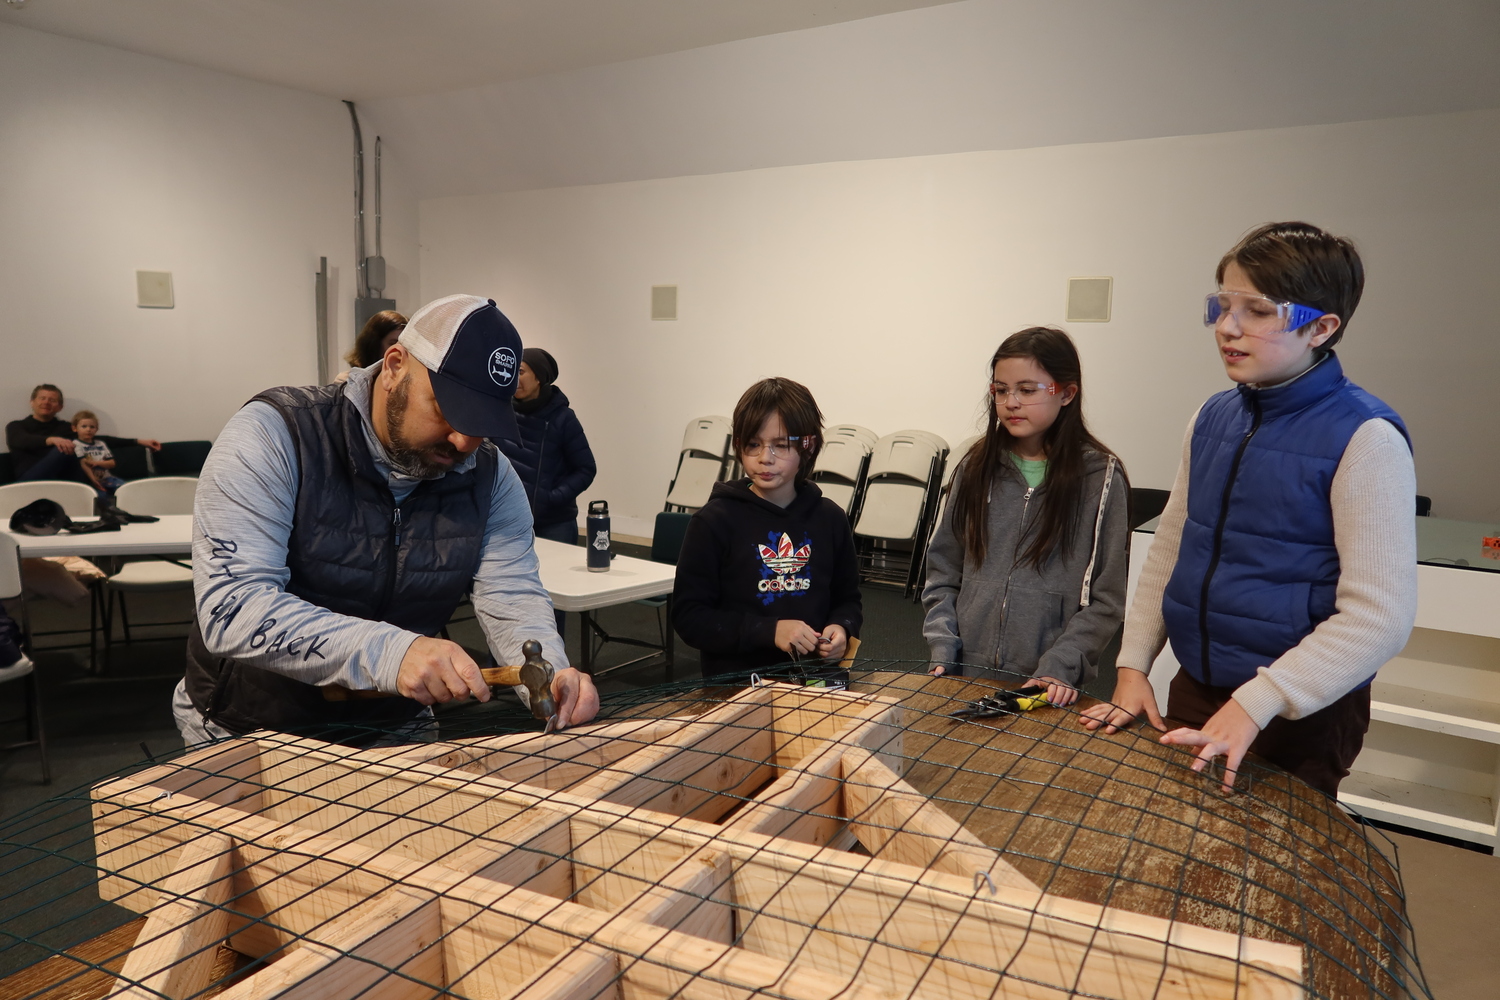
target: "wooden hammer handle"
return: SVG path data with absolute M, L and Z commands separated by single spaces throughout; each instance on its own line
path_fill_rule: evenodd
M 321 688 L 325 700 L 334 701 L 358 700 L 399 697 L 382 691 L 365 689 L 353 690 L 337 685 L 330 685 Z M 481 668 L 481 673 L 486 684 L 492 686 L 514 686 L 521 683 L 520 676 L 521 666 L 515 665 L 497 667 Z

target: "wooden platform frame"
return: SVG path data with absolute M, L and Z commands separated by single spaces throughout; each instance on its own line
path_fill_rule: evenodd
M 902 779 L 901 707 L 891 698 L 768 684 L 747 690 L 702 716 L 609 723 L 549 736 L 525 734 L 365 751 L 272 733 L 228 741 L 94 788 L 93 807 L 101 896 L 147 917 L 112 997 L 196 997 L 222 977 L 224 947 L 255 960 L 222 997 L 392 998 L 450 996 L 536 1000 L 730 1000 L 764 993 L 789 1000 L 1099 996 L 1164 1000 L 1303 997 L 1303 949 L 1047 894 Z

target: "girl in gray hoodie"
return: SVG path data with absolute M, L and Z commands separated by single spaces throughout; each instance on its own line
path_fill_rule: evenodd
M 1123 620 L 1127 575 L 1128 483 L 1118 458 L 1088 431 L 1082 412 L 1081 368 L 1077 350 L 1066 332 L 1036 326 L 1007 337 L 992 357 L 986 432 L 962 458 L 927 554 L 924 631 L 934 674 L 967 674 L 1005 679 L 1027 676 L 1047 687 L 1050 703 L 1064 706 L 1076 700 L 1078 687 L 1096 675 L 1099 656 Z

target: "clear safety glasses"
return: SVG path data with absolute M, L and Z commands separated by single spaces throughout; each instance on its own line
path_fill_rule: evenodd
M 1268 336 L 1285 331 L 1298 329 L 1315 321 L 1325 314 L 1323 310 L 1287 301 L 1278 301 L 1262 294 L 1242 292 L 1221 292 L 1205 296 L 1204 325 L 1214 329 L 1225 314 L 1232 315 L 1240 332 L 1251 336 Z
M 1014 398 L 1020 406 L 1035 405 L 1058 393 L 1060 388 L 1056 382 L 1047 383 L 1025 382 L 1018 383 L 1014 386 L 992 381 L 990 385 L 990 392 L 997 402 L 1003 402 L 1007 397 Z
M 745 443 L 741 449 L 744 455 L 750 457 L 759 457 L 765 452 L 769 451 L 769 457 L 775 458 L 779 455 L 789 455 L 804 447 L 811 448 L 817 439 L 813 436 L 801 437 L 796 435 L 764 442 L 755 439 Z

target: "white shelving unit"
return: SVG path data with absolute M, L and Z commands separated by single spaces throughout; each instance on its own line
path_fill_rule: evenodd
M 1372 723 L 1362 751 L 1340 789 L 1339 800 L 1369 818 L 1500 848 L 1500 572 L 1426 563 L 1418 565 L 1419 603 L 1416 626 L 1405 649 L 1382 668 L 1372 687 Z M 1473 536 L 1475 554 L 1483 526 L 1419 518 L 1419 554 L 1434 550 L 1427 542 L 1445 535 Z M 1168 646 L 1154 663 L 1150 678 L 1161 708 L 1165 711 L 1168 685 L 1179 667 Z M 1133 537 L 1128 598 L 1131 602 L 1153 536 L 1150 522 Z

